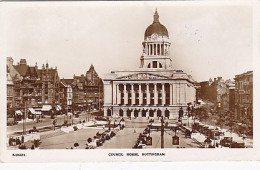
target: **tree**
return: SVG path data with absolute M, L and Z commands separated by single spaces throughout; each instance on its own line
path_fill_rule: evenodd
M 206 108 L 202 107 L 198 107 L 200 108 L 196 108 L 194 112 L 196 114 L 194 115 L 198 117 L 200 121 L 207 120 L 209 116 L 208 117 L 208 112 Z

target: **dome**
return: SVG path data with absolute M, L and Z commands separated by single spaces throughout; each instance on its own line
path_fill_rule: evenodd
M 156 11 L 154 15 L 154 19 L 153 23 L 149 26 L 147 28 L 145 32 L 145 37 L 151 36 L 151 35 L 155 33 L 162 36 L 167 36 L 168 38 L 169 34 L 168 36 L 168 31 L 165 26 L 160 23 L 159 20 L 159 16 L 157 10 Z

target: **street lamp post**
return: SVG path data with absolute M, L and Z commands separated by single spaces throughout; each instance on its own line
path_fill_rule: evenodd
M 164 146 L 164 126 L 163 115 L 161 118 L 161 147 L 163 150 Z
M 109 132 L 111 130 L 110 125 L 110 118 L 109 121 Z
M 72 122 L 72 126 L 73 124 L 73 113 L 71 116 Z
M 98 102 L 98 109 L 100 113 L 100 95 L 101 97 L 100 92 L 100 82 L 99 80 L 98 87 L 99 85 L 99 89 Z
M 25 102 L 25 108 L 23 118 L 23 132 L 24 136 L 26 132 L 25 122 L 26 116 L 26 112 L 27 108 L 26 101 Z

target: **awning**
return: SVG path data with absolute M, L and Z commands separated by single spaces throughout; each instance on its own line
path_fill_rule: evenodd
M 43 105 L 42 107 L 42 111 L 50 111 L 52 108 L 52 106 L 50 105 Z
M 16 110 L 15 113 L 16 114 L 18 115 L 22 115 L 22 112 L 20 110 Z
M 28 108 L 28 110 L 32 113 L 30 114 L 35 114 L 35 110 L 32 108 Z
M 61 106 L 59 105 L 57 105 L 56 108 L 57 111 L 60 111 L 61 110 Z

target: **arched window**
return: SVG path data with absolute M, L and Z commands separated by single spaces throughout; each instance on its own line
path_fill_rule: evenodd
M 139 110 L 134 110 L 134 117 L 138 117 L 138 114 Z
M 148 65 L 148 68 L 152 67 L 151 66 L 150 62 Z
M 127 112 L 127 117 L 131 117 L 131 110 L 128 109 Z
M 153 110 L 149 110 L 149 117 L 154 117 L 154 111 Z
M 123 110 L 121 108 L 119 111 L 119 116 L 123 117 Z
M 109 109 L 107 109 L 107 116 L 111 116 L 111 110 Z
M 162 68 L 162 64 L 160 62 L 159 64 L 159 68 Z
M 165 110 L 165 117 L 168 117 L 169 119 L 170 114 L 169 110 Z
M 142 117 L 146 117 L 146 110 L 142 110 Z
M 153 62 L 153 67 L 151 68 L 157 68 L 157 61 L 153 61 L 152 64 Z
M 157 117 L 161 117 L 162 116 L 161 112 L 162 114 L 161 110 L 157 110 Z

